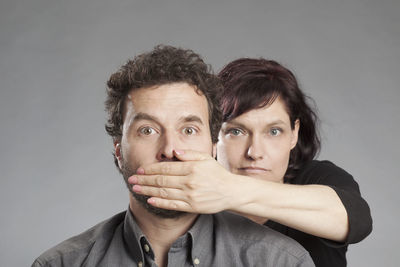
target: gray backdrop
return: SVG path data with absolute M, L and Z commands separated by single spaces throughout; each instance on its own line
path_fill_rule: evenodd
M 0 185 L 0 266 L 28 266 L 44 250 L 112 215 L 128 207 L 128 193 L 121 178 L 114 166 L 111 154 L 112 144 L 104 130 L 105 115 L 104 111 L 105 83 L 111 73 L 128 59 L 161 43 L 176 45 L 198 51 L 217 71 L 229 61 L 242 56 L 271 58 L 281 62 L 295 72 L 304 90 L 316 100 L 322 122 L 323 149 L 319 159 L 329 159 L 353 174 L 371 208 L 374 220 L 374 232 L 363 242 L 350 246 L 348 254 L 349 266 L 396 266 L 399 235 L 395 229 L 399 219 L 399 179 L 398 175 L 399 153 L 399 109 L 400 29 L 400 2 L 396 0 L 367 1 L 361 0 L 316 1 L 310 0 L 279 1 L 181 1 L 75 0 L 65 1 L 43 0 L 2 0 L 0 4 L 0 120 L 1 124 L 0 157 L 1 180 Z

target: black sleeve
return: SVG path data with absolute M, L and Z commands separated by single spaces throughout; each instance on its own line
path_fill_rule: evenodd
M 369 207 L 367 203 L 361 196 L 358 184 L 351 175 L 331 162 L 327 161 L 312 161 L 305 165 L 303 169 L 291 183 L 300 184 L 317 184 L 326 185 L 332 188 L 337 194 L 341 200 L 347 212 L 349 223 L 349 233 L 345 243 L 340 243 L 329 240 L 323 239 L 325 243 L 330 246 L 337 247 L 359 242 L 369 235 L 372 230 L 372 220 Z

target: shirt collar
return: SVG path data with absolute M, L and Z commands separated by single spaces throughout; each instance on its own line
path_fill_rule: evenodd
M 124 237 L 124 240 L 127 245 L 129 252 L 132 256 L 136 262 L 144 262 L 144 253 L 142 249 L 142 247 L 140 243 L 140 240 L 146 239 L 140 228 L 137 224 L 131 211 L 129 207 L 128 209 L 125 216 L 123 233 Z
M 186 242 L 190 242 L 189 247 L 191 250 L 191 258 L 192 262 L 198 261 L 203 265 L 207 265 L 208 260 L 213 251 L 213 219 L 212 215 L 205 214 L 199 215 L 195 222 L 186 234 L 177 239 L 172 246 L 184 246 Z M 142 247 L 144 243 L 148 243 L 147 239 L 136 222 L 133 214 L 129 208 L 128 209 L 125 217 L 123 233 L 124 231 L 124 239 L 130 253 L 136 262 L 144 262 L 144 252 Z

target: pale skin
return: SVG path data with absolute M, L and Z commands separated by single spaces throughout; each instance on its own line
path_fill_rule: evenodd
M 208 155 L 211 159 L 215 154 L 215 146 L 211 141 L 210 128 L 208 122 L 208 106 L 206 98 L 196 92 L 194 87 L 184 83 L 173 83 L 153 87 L 136 89 L 130 92 L 124 103 L 122 141 L 114 143 L 115 153 L 121 169 L 123 164 L 123 158 L 135 170 L 141 166 L 146 166 L 157 162 L 174 160 L 174 151 L 185 149 L 197 151 L 203 155 Z M 130 207 L 135 217 L 137 223 L 149 241 L 155 255 L 155 260 L 158 266 L 167 266 L 168 260 L 168 252 L 174 241 L 191 227 L 198 215 L 191 213 L 172 219 L 159 217 L 148 211 L 130 194 Z
M 278 98 L 270 106 L 251 110 L 223 124 L 219 136 L 219 141 L 217 147 L 218 162 L 208 155 L 190 150 L 179 150 L 173 152 L 182 162 L 170 162 L 142 165 L 137 171 L 137 175 L 130 177 L 128 181 L 133 185 L 133 190 L 138 193 L 153 196 L 147 201 L 152 205 L 163 208 L 198 213 L 214 213 L 224 210 L 229 210 L 243 215 L 261 224 L 270 219 L 306 233 L 339 242 L 343 242 L 348 234 L 348 218 L 345 208 L 334 190 L 324 185 L 292 185 L 283 183 L 283 178 L 288 165 L 290 150 L 294 148 L 298 139 L 298 133 L 301 122 L 297 119 L 292 129 L 283 101 Z

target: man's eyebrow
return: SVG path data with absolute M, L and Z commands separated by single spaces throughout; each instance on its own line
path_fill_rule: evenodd
M 141 120 L 146 120 L 151 121 L 158 122 L 157 118 L 149 114 L 141 112 L 138 113 L 134 116 L 132 117 L 131 122 L 131 123 Z
M 131 123 L 133 123 L 140 120 L 145 120 L 152 121 L 156 123 L 158 123 L 159 122 L 157 118 L 149 114 L 141 112 L 140 112 L 131 118 Z M 202 125 L 204 124 L 200 117 L 199 117 L 195 115 L 190 115 L 186 116 L 183 116 L 178 120 L 184 123 L 189 122 L 196 122 Z
M 195 115 L 189 115 L 187 116 L 181 117 L 179 120 L 182 122 L 197 122 L 201 124 L 202 125 L 204 124 L 200 117 L 199 117 Z

